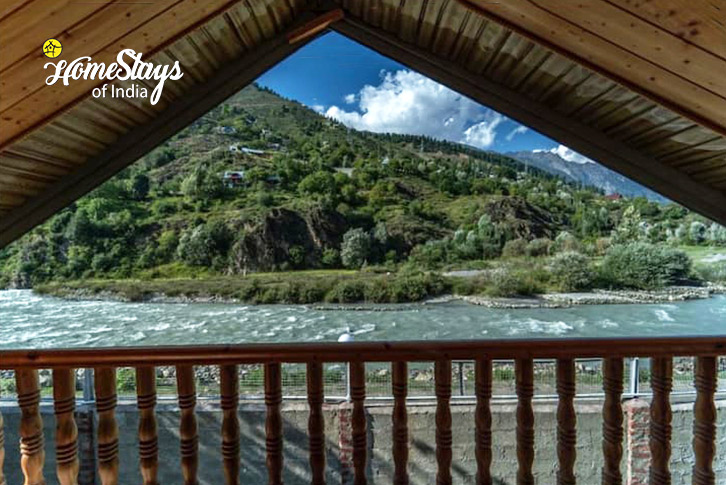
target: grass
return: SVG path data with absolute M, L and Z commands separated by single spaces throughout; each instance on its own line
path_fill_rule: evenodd
M 701 263 L 703 259 L 713 255 L 722 255 L 726 256 L 726 247 L 719 247 L 697 246 L 677 246 L 677 248 L 685 252 L 696 264 Z

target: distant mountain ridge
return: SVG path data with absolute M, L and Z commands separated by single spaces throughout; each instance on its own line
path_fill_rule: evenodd
M 557 154 L 549 151 L 518 151 L 505 154 L 528 165 L 565 178 L 569 181 L 594 187 L 602 190 L 607 194 L 619 194 L 631 197 L 645 197 L 650 200 L 661 202 L 668 202 L 666 198 L 616 172 L 596 163 L 579 163 L 567 161 Z

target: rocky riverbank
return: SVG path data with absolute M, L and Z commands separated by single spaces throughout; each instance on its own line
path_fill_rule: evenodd
M 344 311 L 398 311 L 402 309 L 410 309 L 412 305 L 424 304 L 429 305 L 446 303 L 454 301 L 462 301 L 475 305 L 490 308 L 519 309 L 554 308 L 566 308 L 578 305 L 643 304 L 683 301 L 708 298 L 715 294 L 726 294 L 726 286 L 714 285 L 700 286 L 676 286 L 658 290 L 647 291 L 625 290 L 594 290 L 590 292 L 551 293 L 527 297 L 519 297 L 501 298 L 482 295 L 444 295 L 427 299 L 423 301 L 392 305 L 386 304 L 374 305 L 362 302 L 358 304 L 322 304 L 310 305 L 317 310 Z M 220 295 L 192 294 L 169 295 L 158 292 L 144 294 L 142 299 L 130 298 L 125 292 L 108 290 L 96 291 L 82 287 L 57 286 L 47 294 L 65 299 L 80 301 L 105 301 L 159 303 L 211 303 L 234 304 L 247 303 L 240 299 Z
M 476 305 L 492 308 L 519 309 L 552 308 L 565 308 L 580 305 L 638 304 L 664 303 L 708 298 L 715 294 L 726 294 L 726 287 L 722 286 L 711 285 L 703 287 L 671 287 L 660 290 L 646 291 L 622 290 L 594 290 L 590 292 L 553 293 L 524 298 L 494 298 L 483 296 L 451 296 L 449 300 L 458 299 Z M 437 298 L 437 303 L 446 300 Z

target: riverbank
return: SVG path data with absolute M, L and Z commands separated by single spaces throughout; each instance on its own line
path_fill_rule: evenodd
M 306 304 L 320 310 L 371 311 L 370 304 L 411 303 L 428 305 L 458 301 L 489 308 L 520 309 L 553 308 L 566 308 L 582 305 L 642 304 L 676 302 L 708 298 L 715 294 L 726 294 L 726 286 L 717 285 L 695 286 L 677 286 L 648 291 L 595 289 L 588 292 L 552 292 L 538 295 L 502 297 L 488 295 L 471 283 L 471 278 L 431 273 L 408 275 L 342 272 L 304 272 L 292 278 L 275 274 L 258 275 L 253 278 L 220 277 L 207 279 L 141 280 L 88 280 L 46 284 L 34 289 L 37 293 L 70 300 L 163 303 L 241 303 L 264 304 Z M 381 311 L 392 311 L 400 307 L 379 306 Z

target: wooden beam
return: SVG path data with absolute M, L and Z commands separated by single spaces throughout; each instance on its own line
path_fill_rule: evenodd
M 631 24 L 646 26 L 636 18 L 624 11 L 610 8 L 609 15 L 616 11 L 621 12 L 617 18 L 600 18 L 596 12 L 590 17 L 599 20 L 598 29 L 594 28 L 588 12 L 587 21 L 570 13 L 578 6 L 574 5 L 554 11 L 550 9 L 547 2 L 536 0 L 509 0 L 505 2 L 486 2 L 482 0 L 455 0 L 461 5 L 486 17 L 525 37 L 623 85 L 634 91 L 655 101 L 659 104 L 718 133 L 726 135 L 726 93 L 705 80 L 698 84 L 692 67 L 686 64 L 678 67 L 677 71 L 690 70 L 690 76 L 684 77 L 675 72 L 672 63 L 688 61 L 691 66 L 696 62 L 672 54 L 666 47 L 655 45 L 656 37 L 661 45 L 666 38 L 670 39 L 669 45 L 678 43 L 680 52 L 696 53 L 693 49 L 684 48 L 683 43 L 667 31 L 651 26 L 650 34 L 655 28 L 662 34 L 651 37 L 651 43 L 626 49 L 616 43 L 611 37 L 622 36 L 621 31 L 613 27 L 625 23 L 628 28 Z M 704 70 L 709 76 L 726 68 L 726 61 L 701 50 L 697 55 L 709 59 Z M 604 0 L 587 0 L 587 4 L 602 6 Z M 657 64 L 656 57 L 662 61 L 667 60 L 667 65 Z M 655 56 L 658 47 L 664 52 Z
M 318 34 L 328 28 L 333 23 L 342 19 L 344 16 L 343 10 L 338 8 L 330 11 L 325 14 L 320 16 L 288 34 L 287 38 L 289 43 L 293 44 Z
M 251 53 L 236 61 L 227 64 L 205 83 L 195 86 L 192 91 L 175 100 L 153 120 L 132 130 L 121 137 L 101 154 L 89 160 L 80 168 L 59 180 L 56 184 L 39 196 L 28 201 L 0 219 L 0 249 L 94 188 L 151 150 L 257 78 L 263 73 L 314 38 L 310 37 L 292 45 L 287 42 L 287 33 L 316 17 L 311 13 L 304 13 L 288 30 L 256 47 Z
M 726 196 L 721 192 L 711 189 L 668 166 L 593 128 L 573 119 L 557 113 L 550 106 L 529 98 L 525 94 L 467 71 L 460 65 L 434 55 L 428 51 L 402 41 L 394 36 L 369 27 L 349 17 L 334 25 L 333 29 L 389 57 L 393 58 L 419 72 L 548 136 L 630 178 L 704 215 L 722 223 L 726 223 Z
M 0 350 L 0 370 L 26 368 L 45 369 L 63 367 L 81 368 L 92 367 L 134 367 L 139 366 L 259 364 L 274 362 L 297 363 L 318 362 L 390 362 L 394 361 L 429 362 L 440 360 L 475 360 L 484 356 L 488 359 L 534 359 L 609 358 L 638 356 L 661 357 L 686 356 L 720 356 L 726 354 L 726 336 L 681 336 L 667 337 L 587 338 L 583 339 L 559 338 L 422 341 L 388 341 L 340 343 L 335 342 L 277 343 L 263 343 L 218 345 L 86 348 L 72 349 L 38 349 Z

